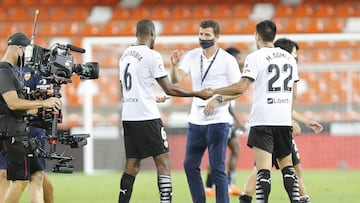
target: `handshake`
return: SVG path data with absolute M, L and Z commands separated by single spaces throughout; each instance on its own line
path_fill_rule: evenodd
M 198 97 L 202 99 L 206 100 L 210 98 L 215 94 L 215 90 L 210 88 L 204 88 L 206 89 L 201 89 L 203 90 L 199 91 L 194 92 L 194 96 Z

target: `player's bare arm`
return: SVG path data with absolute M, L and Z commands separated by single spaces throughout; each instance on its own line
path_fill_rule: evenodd
M 214 91 L 211 89 L 210 88 L 204 89 L 200 91 L 194 91 L 188 90 L 172 84 L 169 79 L 168 77 L 161 77 L 163 78 L 158 78 L 157 80 L 159 84 L 165 92 L 167 95 L 185 97 L 198 97 L 202 99 L 206 99 L 210 98 L 214 95 Z
M 307 126 L 308 128 L 312 129 L 315 133 L 319 133 L 323 130 L 323 126 L 319 123 L 317 121 L 311 120 L 308 119 L 303 116 L 294 110 L 292 112 L 292 118 L 295 119 L 295 120 L 300 122 Z
M 243 94 L 249 87 L 253 82 L 253 79 L 246 77 L 242 77 L 239 82 L 233 84 L 229 86 L 217 89 L 215 89 L 215 94 L 226 95 L 236 95 Z

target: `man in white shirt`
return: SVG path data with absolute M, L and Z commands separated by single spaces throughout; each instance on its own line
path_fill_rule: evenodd
M 216 93 L 224 95 L 236 95 L 244 93 L 249 86 L 253 83 L 253 98 L 251 112 L 249 122 L 250 129 L 248 141 L 247 145 L 253 149 L 257 171 L 256 192 L 256 198 L 257 202 L 267 203 L 270 192 L 271 185 L 270 178 L 270 172 L 272 165 L 272 155 L 276 158 L 283 175 L 284 182 L 284 186 L 292 203 L 297 203 L 300 201 L 298 180 L 293 165 L 291 157 L 292 135 L 292 123 L 291 118 L 293 101 L 296 95 L 296 83 L 299 79 L 297 65 L 295 58 L 288 52 L 279 48 L 275 48 L 273 44 L 276 33 L 276 26 L 272 21 L 264 20 L 256 25 L 256 30 L 255 37 L 258 50 L 251 53 L 246 57 L 244 69 L 242 77 L 239 82 L 231 86 L 215 90 Z
M 230 118 L 229 109 L 229 102 L 221 102 L 210 115 L 204 112 L 206 104 L 210 101 L 206 101 L 194 98 L 192 103 L 191 110 L 188 120 L 189 124 L 187 135 L 186 154 L 185 153 L 184 167 L 187 177 L 188 183 L 192 197 L 193 203 L 205 203 L 206 200 L 203 183 L 200 172 L 200 164 L 205 151 L 207 148 L 209 153 L 209 162 L 213 181 L 216 186 L 216 202 L 229 203 L 228 190 L 228 183 L 227 176 L 225 172 L 225 160 Z M 217 88 L 224 87 L 237 82 L 241 75 L 238 65 L 235 58 L 217 45 L 217 41 L 220 36 L 220 29 L 218 23 L 212 20 L 205 20 L 200 23 L 199 30 L 199 42 L 201 47 L 189 51 L 179 65 L 181 57 L 183 52 L 176 50 L 172 53 L 171 58 L 172 67 L 171 72 L 172 82 L 176 83 L 182 79 L 185 75 L 190 75 L 192 83 L 192 90 L 197 91 L 206 88 Z
M 213 95 L 213 92 L 208 90 L 196 91 L 185 90 L 172 84 L 168 78 L 161 55 L 157 51 L 153 50 L 155 39 L 155 27 L 153 22 L 149 20 L 140 20 L 137 24 L 136 35 L 137 39 L 137 43 L 127 48 L 122 55 L 119 61 L 121 98 L 123 103 L 122 113 L 122 117 L 124 132 L 124 138 L 126 157 L 125 169 L 120 182 L 119 203 L 129 203 L 135 178 L 140 169 L 140 164 L 142 159 L 152 156 L 156 165 L 158 177 L 158 187 L 160 194 L 160 203 L 171 203 L 172 197 L 172 190 L 170 170 L 169 145 L 164 127 L 160 118 L 160 113 L 157 107 L 156 100 L 153 89 L 154 84 L 157 82 L 167 95 L 186 97 L 191 97 L 195 96 L 200 98 L 207 99 Z

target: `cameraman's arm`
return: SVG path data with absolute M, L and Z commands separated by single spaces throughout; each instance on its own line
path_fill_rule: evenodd
M 60 99 L 55 97 L 51 97 L 45 100 L 28 100 L 22 99 L 18 97 L 17 92 L 12 90 L 4 93 L 2 95 L 6 103 L 10 110 L 27 110 L 40 108 L 44 107 L 45 108 L 49 108 L 60 109 L 61 105 L 61 101 Z

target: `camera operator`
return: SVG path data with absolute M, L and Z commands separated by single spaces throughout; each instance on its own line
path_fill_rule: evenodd
M 47 82 L 40 74 L 34 74 L 30 68 L 25 66 L 23 67 L 17 67 L 17 70 L 20 74 L 20 79 L 24 86 L 27 92 L 26 93 L 27 95 L 40 94 L 45 94 L 47 99 L 48 91 L 51 91 L 51 86 Z M 42 155 L 39 159 L 44 173 L 43 181 L 44 203 L 53 203 L 54 201 L 53 187 L 51 182 L 46 172 L 46 166 L 45 159 Z M 41 128 L 30 126 L 29 129 L 29 139 L 35 139 L 39 142 L 39 146 L 41 150 L 45 150 L 46 134 L 46 130 Z M 32 96 L 33 98 L 37 96 Z
M 24 62 L 24 51 L 26 46 L 30 44 L 30 39 L 22 33 L 17 33 L 10 36 L 8 40 L 8 47 L 0 63 L 0 136 L 1 151 L 3 154 L 7 164 L 7 179 L 12 182 L 5 196 L 5 202 L 19 202 L 22 193 L 30 180 L 29 190 L 30 202 L 44 202 L 42 185 L 43 181 L 43 173 L 41 165 L 38 158 L 34 157 L 34 153 L 29 144 L 27 126 L 25 119 L 27 113 L 36 114 L 39 108 L 53 108 L 55 111 L 61 108 L 61 100 L 55 97 L 44 100 L 26 100 L 23 90 L 23 86 L 20 81 L 15 66 L 23 66 Z

